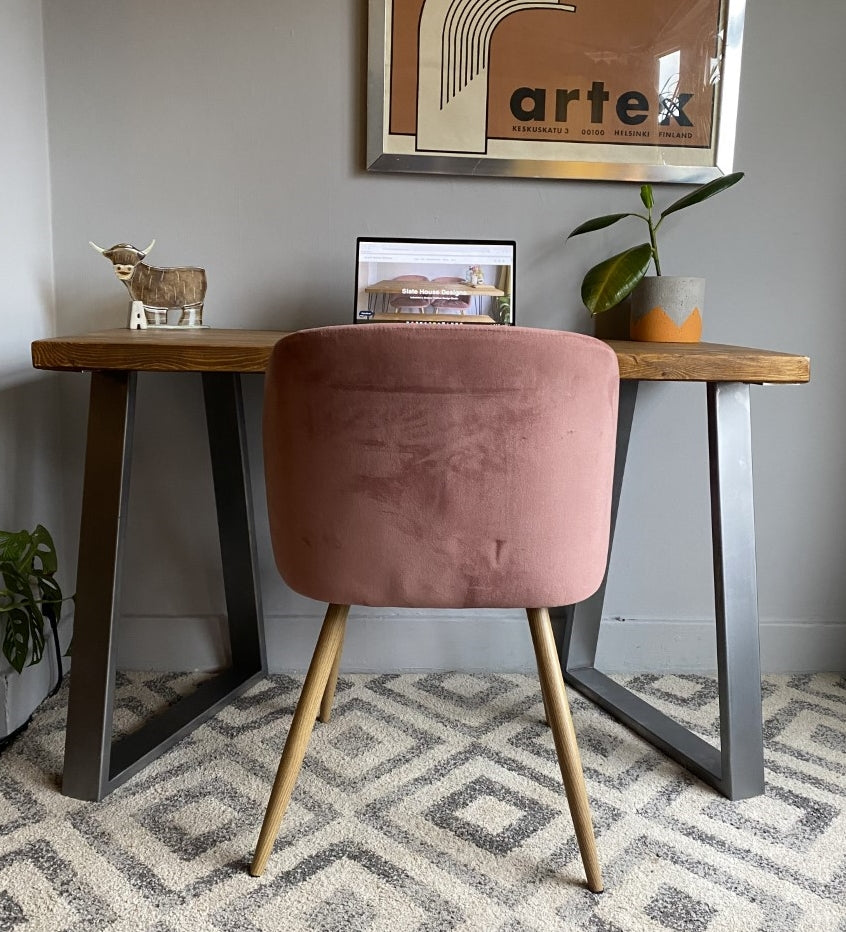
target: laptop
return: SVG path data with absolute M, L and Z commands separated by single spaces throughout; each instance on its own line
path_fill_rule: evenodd
M 356 244 L 356 276 L 354 318 L 355 323 L 380 322 L 440 324 L 509 325 L 515 324 L 515 284 L 516 242 L 506 240 L 477 240 L 358 237 Z

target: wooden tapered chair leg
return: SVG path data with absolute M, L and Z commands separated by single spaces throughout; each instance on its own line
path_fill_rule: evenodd
M 550 725 L 550 717 L 547 709 L 546 698 L 543 691 L 543 688 L 541 688 L 541 692 L 542 696 L 544 711 L 544 723 L 548 728 Z
M 328 723 L 330 719 L 338 677 L 343 648 L 344 632 L 342 631 L 341 636 L 323 695 L 320 706 L 318 718 L 323 723 Z
M 589 805 L 578 746 L 547 608 L 527 608 L 527 612 L 537 663 L 547 717 L 553 734 L 557 755 L 589 889 L 596 893 L 602 892 L 603 887 Z
M 318 709 L 325 692 L 329 676 L 342 643 L 349 606 L 329 604 L 315 651 L 306 677 L 301 696 L 295 711 L 272 790 L 250 871 L 253 876 L 262 876 L 299 774 Z

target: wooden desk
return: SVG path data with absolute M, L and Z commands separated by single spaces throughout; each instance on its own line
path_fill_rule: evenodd
M 33 366 L 39 369 L 65 371 L 120 371 L 261 373 L 265 371 L 273 345 L 291 331 L 265 331 L 213 329 L 177 331 L 129 330 L 121 328 L 94 332 L 83 335 L 41 339 L 32 344 Z M 791 384 L 809 382 L 809 357 L 773 351 L 710 343 L 648 343 L 607 339 L 608 345 L 617 353 L 621 380 L 672 381 L 730 381 Z
M 264 372 L 273 346 L 287 332 L 227 330 L 175 331 L 130 331 L 123 329 L 36 341 L 31 348 L 35 368 L 92 372 L 77 586 L 73 671 L 70 688 L 63 793 L 85 799 L 100 799 L 265 674 L 266 664 L 239 373 Z M 612 512 L 612 537 L 639 381 L 693 381 L 705 383 L 707 395 L 721 737 L 721 752 L 595 669 L 595 661 L 605 587 L 583 603 L 554 610 L 561 660 L 567 681 L 730 798 L 742 798 L 763 793 L 763 752 L 751 456 L 750 383 L 807 383 L 810 361 L 804 356 L 715 344 L 658 344 L 608 341 L 618 357 L 622 382 Z M 136 373 L 140 372 L 194 372 L 202 375 L 221 544 L 233 666 L 127 738 L 112 744 L 111 733 L 115 667 L 115 628 L 130 464 Z

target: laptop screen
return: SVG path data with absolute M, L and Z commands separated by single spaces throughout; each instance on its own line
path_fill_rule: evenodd
M 359 237 L 357 243 L 354 322 L 461 323 L 510 325 L 515 323 L 515 307 L 514 300 L 516 245 L 515 241 L 485 241 L 371 238 Z

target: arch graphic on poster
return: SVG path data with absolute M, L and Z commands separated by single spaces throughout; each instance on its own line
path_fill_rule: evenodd
M 515 12 L 552 9 L 571 13 L 576 11 L 575 5 L 554 0 L 425 0 L 421 13 L 418 38 L 418 77 L 416 147 L 418 151 L 485 154 L 487 147 L 488 69 L 491 38 L 496 28 L 504 18 Z

